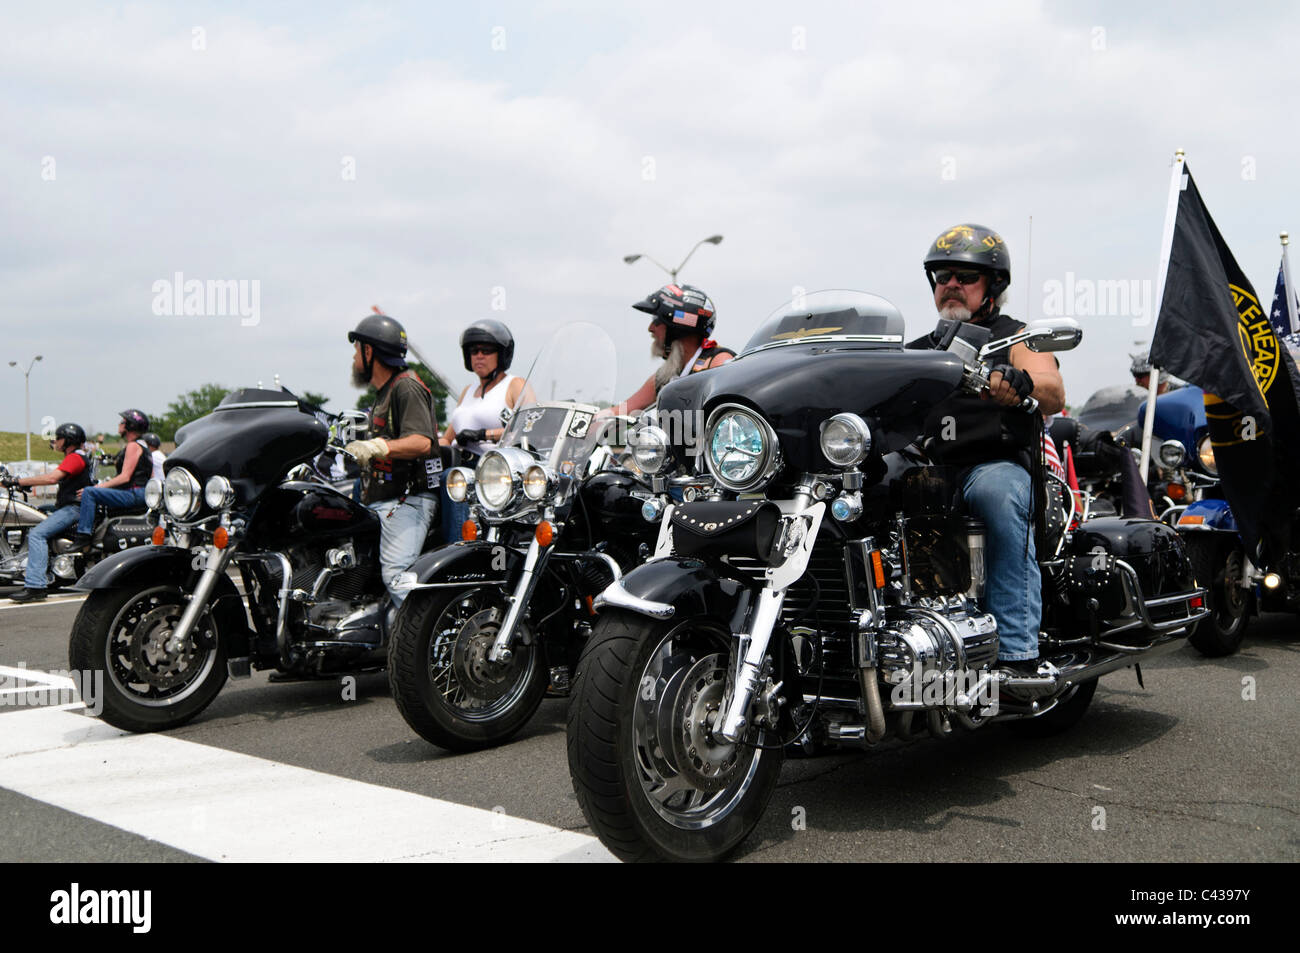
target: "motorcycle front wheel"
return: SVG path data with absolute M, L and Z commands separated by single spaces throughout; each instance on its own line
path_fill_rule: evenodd
M 538 709 L 548 683 L 548 671 L 536 637 L 528 645 L 516 640 L 509 662 L 492 662 L 486 657 L 505 615 L 504 599 L 495 587 L 437 591 L 431 596 L 414 594 L 406 599 L 398 615 L 388 661 L 390 687 L 398 710 L 411 728 L 429 742 L 452 751 L 471 751 L 503 743 L 521 729 Z
M 187 604 L 186 595 L 176 586 L 150 584 L 143 587 L 93 591 L 83 604 L 72 629 L 69 647 L 69 664 L 73 670 L 102 676 L 102 712 L 90 711 L 116 727 L 136 733 L 170 729 L 186 723 L 208 706 L 224 685 L 227 675 L 225 651 L 210 615 L 204 612 L 183 644 L 172 652 L 166 645 Z
M 783 751 L 771 734 L 753 729 L 740 745 L 721 744 L 707 729 L 721 714 L 732 641 L 725 627 L 706 619 L 661 622 L 619 610 L 604 610 L 579 661 L 568 713 L 567 744 L 570 771 L 579 805 L 603 844 L 622 860 L 712 861 L 722 859 L 737 847 L 757 824 L 778 782 Z
M 1185 547 L 1197 584 L 1206 590 L 1206 605 L 1210 614 L 1198 622 L 1189 636 L 1189 641 L 1203 656 L 1216 657 L 1231 655 L 1239 649 L 1248 624 L 1252 597 L 1250 590 L 1242 588 L 1237 582 L 1242 574 L 1244 554 L 1240 545 L 1220 542 L 1212 534 L 1194 535 L 1184 535 Z

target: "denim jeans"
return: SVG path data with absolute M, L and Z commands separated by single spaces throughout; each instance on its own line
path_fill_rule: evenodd
M 144 502 L 144 487 L 121 489 L 113 488 L 88 487 L 82 491 L 77 532 L 83 534 L 92 534 L 94 527 L 96 505 L 103 505 L 110 510 L 130 507 Z
M 43 589 L 47 587 L 47 580 L 49 560 L 49 541 L 77 523 L 79 512 L 78 505 L 69 505 L 57 509 L 30 531 L 27 538 L 27 559 L 25 573 L 25 586 L 30 589 Z
M 381 574 L 394 606 L 400 606 L 407 593 L 394 591 L 393 583 L 398 575 L 406 570 L 420 554 L 430 527 L 437 513 L 438 498 L 430 493 L 404 497 L 400 500 L 391 500 L 370 504 L 370 508 L 379 516 L 381 528 L 380 549 Z
M 445 485 L 439 488 L 441 511 L 441 540 L 444 544 L 456 542 L 462 540 L 462 527 L 465 521 L 470 518 L 470 504 L 468 499 L 459 503 L 453 501 L 447 496 Z
M 1031 529 L 1031 477 L 1024 468 L 1010 461 L 998 461 L 976 466 L 964 477 L 963 496 L 970 513 L 984 522 L 986 529 L 986 583 L 983 608 L 995 617 L 999 635 L 999 659 L 1006 661 L 1038 658 L 1038 633 L 1041 620 L 1041 580 Z

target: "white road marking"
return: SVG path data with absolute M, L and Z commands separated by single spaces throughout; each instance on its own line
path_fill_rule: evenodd
M 24 795 L 208 859 L 233 862 L 444 862 L 467 861 L 585 862 L 614 860 L 596 838 L 490 811 L 347 779 L 158 734 L 130 735 L 82 714 L 45 708 L 4 715 L 0 741 L 0 786 Z
M 83 595 L 74 597 L 48 597 L 44 600 L 30 603 L 18 603 L 8 602 L 0 603 L 0 610 L 32 608 L 46 606 L 69 604 L 84 602 L 87 597 Z M 0 597 L 1 600 L 8 597 Z
M 0 666 L 0 676 L 3 680 L 0 684 L 21 680 L 25 684 L 21 687 L 7 687 L 0 690 L 0 698 L 27 694 L 35 687 L 47 687 L 47 693 L 70 693 L 72 697 L 77 697 L 78 687 L 70 678 L 20 667 Z

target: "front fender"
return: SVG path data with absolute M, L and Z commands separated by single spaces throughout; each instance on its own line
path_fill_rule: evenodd
M 407 574 L 413 574 L 415 585 L 482 584 L 506 585 L 524 559 L 524 555 L 514 548 L 503 544 L 477 540 L 452 543 L 422 554 L 408 569 Z
M 747 608 L 749 587 L 736 580 L 720 576 L 707 562 L 685 557 L 670 557 L 645 563 L 605 589 L 594 603 L 597 609 L 604 607 L 620 608 L 658 619 L 678 619 L 696 617 L 709 617 L 731 625 Z
M 1239 532 L 1235 517 L 1227 501 L 1219 499 L 1204 499 L 1191 503 L 1180 515 L 1176 527 L 1179 532 L 1215 532 L 1235 534 Z

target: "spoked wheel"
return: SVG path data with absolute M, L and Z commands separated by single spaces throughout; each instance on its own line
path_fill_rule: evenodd
M 1206 605 L 1210 614 L 1198 622 L 1189 637 L 1189 641 L 1203 656 L 1216 657 L 1233 654 L 1240 647 L 1248 622 L 1253 593 L 1239 585 L 1244 563 L 1244 555 L 1239 545 L 1220 542 L 1209 535 L 1193 535 L 1189 533 L 1183 537 L 1186 550 L 1197 584 L 1206 589 Z
M 568 718 L 568 750 L 570 770 L 580 807 L 605 846 L 623 860 L 718 860 L 734 849 L 756 825 L 777 783 L 783 757 L 778 740 L 754 728 L 741 744 L 729 744 L 713 736 L 710 729 L 720 717 L 727 689 L 731 638 L 724 628 L 702 619 L 670 624 L 615 610 L 603 611 L 579 663 Z
M 174 629 L 186 607 L 185 595 L 175 586 L 157 585 L 143 588 L 93 591 L 82 607 L 73 628 L 69 649 L 70 667 L 83 672 L 103 672 L 103 719 L 116 727 L 135 732 L 163 730 L 184 724 L 205 708 L 219 692 L 227 677 L 225 653 L 209 613 L 202 614 L 188 637 L 178 646 L 168 646 Z
M 527 723 L 542 700 L 549 677 L 537 639 L 528 644 L 516 640 L 510 660 L 493 662 L 487 656 L 506 614 L 501 592 L 491 587 L 441 592 L 431 597 L 408 598 L 398 615 L 393 643 L 389 655 L 389 677 L 394 700 L 407 723 L 422 737 L 436 745 L 455 751 L 475 750 L 504 742 Z

